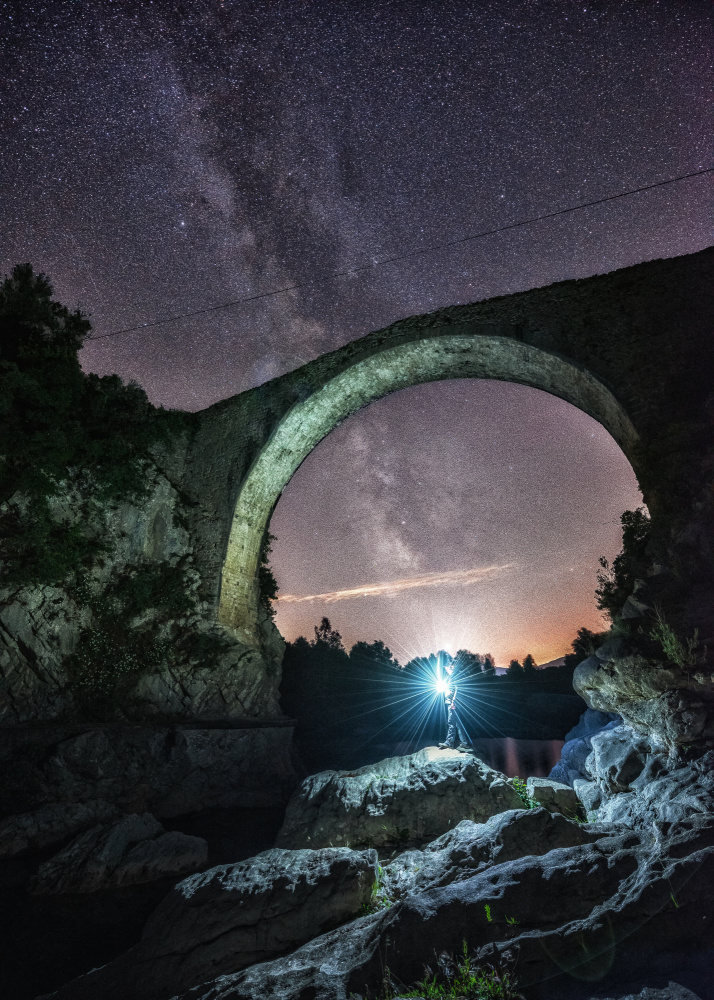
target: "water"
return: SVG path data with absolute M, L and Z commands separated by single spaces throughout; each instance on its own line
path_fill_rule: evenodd
M 559 761 L 564 741 L 560 740 L 538 740 L 505 737 L 473 739 L 476 755 L 492 767 L 510 777 L 547 777 L 554 765 Z M 318 745 L 296 740 L 299 758 L 306 773 L 313 773 L 326 769 L 349 770 L 375 763 L 388 757 L 408 755 L 425 746 L 434 745 L 433 741 L 411 742 L 403 741 L 378 743 L 370 739 L 362 743 L 353 738 Z

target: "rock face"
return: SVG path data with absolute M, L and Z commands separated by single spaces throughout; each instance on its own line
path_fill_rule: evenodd
M 114 581 L 139 567 L 180 568 L 180 586 L 192 607 L 171 622 L 182 638 L 191 639 L 195 646 L 216 639 L 208 666 L 187 654 L 146 672 L 123 697 L 124 718 L 168 717 L 190 719 L 215 719 L 280 716 L 278 689 L 284 643 L 266 611 L 259 622 L 259 642 L 247 645 L 232 631 L 215 622 L 210 605 L 199 598 L 201 579 L 195 567 L 195 545 L 189 530 L 191 512 L 174 483 L 181 476 L 186 441 L 177 441 L 174 455 L 163 455 L 162 466 L 147 461 L 145 468 L 147 494 L 139 501 L 111 506 L 93 505 L 88 516 L 87 497 L 70 487 L 51 500 L 55 515 L 67 523 L 79 522 L 85 534 L 101 539 L 107 550 L 88 571 L 89 590 L 96 598 Z M 0 724 L 11 725 L 47 719 L 72 719 L 78 713 L 65 661 L 76 649 L 82 630 L 92 625 L 93 617 L 86 598 L 81 600 L 66 585 L 0 588 Z
M 420 850 L 406 851 L 384 866 L 382 872 L 382 890 L 385 898 L 395 902 L 409 894 L 456 883 L 490 867 L 529 855 L 538 856 L 559 848 L 572 847 L 597 840 L 602 835 L 541 808 L 529 810 L 512 810 L 497 814 L 482 825 L 465 819 L 453 829 Z
M 562 749 L 560 761 L 554 766 L 549 775 L 549 779 L 572 786 L 579 779 L 589 779 L 589 774 L 585 769 L 585 762 L 592 749 L 592 735 L 606 728 L 613 728 L 622 722 L 621 717 L 613 713 L 607 713 L 588 708 L 583 714 L 578 724 L 566 734 L 565 743 Z
M 120 809 L 101 799 L 88 802 L 61 802 L 45 805 L 34 811 L 8 817 L 0 822 L 0 858 L 10 858 L 29 850 L 38 850 L 63 839 L 99 822 L 111 821 L 120 815 Z
M 646 740 L 637 732 L 624 724 L 612 729 L 606 729 L 592 737 L 593 748 L 586 761 L 586 771 L 590 781 L 576 783 L 576 790 L 591 818 L 665 832 L 672 827 L 684 826 L 714 813 L 714 751 L 710 751 L 691 761 L 673 758 Z
M 569 785 L 548 779 L 533 777 L 528 777 L 527 782 L 527 791 L 531 798 L 538 804 L 553 813 L 557 813 L 574 818 L 579 817 L 581 812 L 579 799 L 574 791 Z
M 122 1000 L 131 994 L 133 1000 L 165 1000 L 189 988 L 283 953 L 356 916 L 370 898 L 377 874 L 377 856 L 374 850 L 358 852 L 343 848 L 329 848 L 320 850 L 289 851 L 273 849 L 240 864 L 220 866 L 178 883 L 148 920 L 140 944 L 116 962 L 76 981 L 56 996 L 91 999 L 101 996 L 105 1000 Z
M 151 812 L 160 818 L 177 816 L 211 806 L 242 807 L 272 806 L 285 802 L 296 783 L 290 752 L 291 727 L 276 726 L 233 729 L 202 729 L 150 726 L 105 726 L 64 728 L 50 727 L 6 737 L 0 745 L 0 764 L 5 778 L 0 793 L 0 813 L 10 817 L 0 827 L 0 846 L 4 836 L 21 838 L 20 827 L 27 826 L 29 842 L 40 846 L 109 818 L 103 811 L 108 803 L 124 812 Z M 50 826 L 64 832 L 47 840 Z
M 714 675 L 709 668 L 680 668 L 672 664 L 654 663 L 640 655 L 614 655 L 607 644 L 577 666 L 573 678 L 573 686 L 592 709 L 619 713 L 623 720 L 645 735 L 671 746 L 714 741 Z
M 423 966 L 443 952 L 459 952 L 464 939 L 476 962 L 489 962 L 509 949 L 517 958 L 518 984 L 530 1000 L 587 1000 L 587 983 L 597 981 L 605 989 L 640 976 L 638 990 L 619 990 L 640 995 L 653 968 L 682 972 L 688 985 L 697 989 L 696 968 L 708 990 L 714 953 L 709 925 L 714 879 L 714 753 L 661 770 L 656 754 L 627 726 L 595 733 L 588 763 L 593 784 L 603 785 L 599 821 L 582 825 L 543 808 L 506 810 L 480 823 L 465 819 L 430 843 L 395 857 L 375 873 L 375 852 L 334 848 L 318 850 L 275 850 L 236 866 L 225 866 L 181 882 L 150 918 L 140 945 L 110 965 L 72 982 L 55 995 L 62 1000 L 121 1000 L 129 994 L 143 1000 L 191 1000 L 333 1000 L 381 995 L 387 966 L 394 985 L 411 984 L 423 977 Z M 414 809 L 428 806 L 437 766 L 470 788 L 468 774 L 453 769 L 459 761 L 479 769 L 472 759 L 421 753 L 375 765 L 409 777 Z M 346 815 L 345 801 L 356 803 L 355 818 L 365 815 L 364 775 L 327 773 L 314 782 L 321 791 L 316 811 L 318 829 L 328 793 L 334 797 L 331 815 Z M 328 931 L 318 918 L 347 919 L 368 899 L 374 911 Z M 339 872 L 348 871 L 350 905 L 332 907 L 330 893 L 345 883 Z M 262 948 L 290 954 L 260 961 Z M 384 796 L 372 794 L 368 803 L 382 810 Z
M 55 856 L 41 864 L 29 890 L 38 895 L 66 893 L 85 893 L 147 882 L 168 875 L 175 875 L 199 869 L 206 864 L 208 848 L 205 840 L 178 832 L 167 832 L 151 813 L 125 815 L 110 824 L 99 824 L 81 834 Z
M 648 959 L 683 946 L 701 953 L 710 947 L 709 930 L 702 921 L 714 883 L 714 834 L 711 827 L 699 827 L 671 840 L 664 849 L 649 838 L 604 829 L 592 842 L 496 864 L 449 884 L 410 893 L 387 909 L 313 940 L 287 957 L 259 964 L 178 994 L 180 1000 L 244 1000 L 269 996 L 273 1000 L 332 999 L 379 994 L 386 964 L 395 983 L 411 984 L 423 976 L 423 964 L 443 951 L 457 952 L 464 937 L 481 962 L 493 959 L 494 949 L 518 953 L 518 984 L 531 1000 L 559 1000 L 590 995 L 578 983 L 601 979 L 604 975 L 629 976 L 639 956 L 642 975 L 646 975 Z M 85 993 L 61 993 L 62 1000 L 84 997 Z
M 445 832 L 465 818 L 480 821 L 504 810 L 521 806 L 521 800 L 506 777 L 475 758 L 455 751 L 427 748 L 409 756 L 392 758 L 351 772 L 326 771 L 306 779 L 295 792 L 288 805 L 284 823 L 277 840 L 278 846 L 294 848 L 369 844 L 376 847 L 393 846 L 410 841 L 426 841 Z

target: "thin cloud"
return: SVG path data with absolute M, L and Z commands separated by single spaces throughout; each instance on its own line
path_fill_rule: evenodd
M 281 603 L 300 603 L 318 601 L 332 603 L 353 598 L 368 597 L 394 594 L 405 590 L 438 586 L 466 586 L 478 583 L 510 568 L 514 565 L 512 563 L 479 568 L 430 573 L 381 583 L 367 584 L 354 588 L 312 595 L 295 595 L 289 594 L 279 595 L 276 600 Z

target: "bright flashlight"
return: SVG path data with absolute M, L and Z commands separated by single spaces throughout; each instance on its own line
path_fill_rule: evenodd
M 442 678 L 435 680 L 435 688 L 437 693 L 444 695 L 449 691 L 449 687 L 446 681 Z

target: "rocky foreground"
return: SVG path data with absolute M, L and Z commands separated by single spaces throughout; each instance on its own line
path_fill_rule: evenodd
M 591 712 L 566 748 L 556 780 L 529 779 L 530 802 L 523 801 L 511 780 L 467 755 L 430 749 L 349 772 L 330 771 L 307 778 L 292 798 L 276 848 L 241 863 L 220 866 L 181 880 L 151 915 L 139 944 L 117 960 L 72 982 L 52 996 L 60 1000 L 234 1000 L 265 997 L 274 1000 L 340 1000 L 382 997 L 387 969 L 393 983 L 409 986 L 423 977 L 423 967 L 442 952 L 459 952 L 464 941 L 480 962 L 511 964 L 526 1000 L 636 996 L 642 1000 L 710 1000 L 714 993 L 714 752 L 674 760 L 617 720 Z

